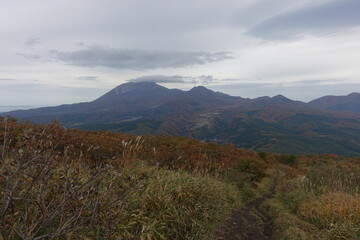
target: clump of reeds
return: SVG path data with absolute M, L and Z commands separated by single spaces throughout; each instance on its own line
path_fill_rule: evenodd
M 316 225 L 322 228 L 330 228 L 335 225 L 338 224 L 360 225 L 360 200 L 359 195 L 352 195 L 342 192 L 330 192 L 320 196 L 317 198 L 311 199 L 300 204 L 299 207 L 298 213 L 305 218 Z

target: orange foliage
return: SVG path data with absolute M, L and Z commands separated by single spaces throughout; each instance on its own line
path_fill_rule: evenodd
M 331 227 L 331 225 L 338 223 L 343 223 L 356 225 L 360 224 L 360 201 L 359 196 L 355 196 L 341 192 L 332 192 L 321 195 L 319 198 L 309 200 L 299 205 L 299 214 L 317 225 L 321 227 Z
M 55 121 L 46 125 L 37 125 L 26 122 L 18 122 L 14 119 L 8 119 L 5 124 L 4 120 L 0 118 L 0 142 L 3 142 L 6 136 L 7 146 L 12 149 L 21 149 L 26 142 L 28 147 L 34 147 L 43 142 L 52 143 L 52 146 L 41 146 L 52 148 L 60 152 L 66 149 L 68 156 L 93 164 L 105 161 L 120 165 L 132 159 L 139 159 L 147 162 L 150 164 L 157 165 L 171 169 L 182 169 L 196 171 L 210 171 L 229 168 L 236 166 L 239 159 L 247 158 L 260 159 L 258 155 L 253 151 L 237 148 L 232 145 L 220 145 L 212 143 L 204 143 L 190 138 L 163 136 L 148 136 L 140 137 L 104 131 L 86 131 L 74 129 L 67 129 L 58 122 Z

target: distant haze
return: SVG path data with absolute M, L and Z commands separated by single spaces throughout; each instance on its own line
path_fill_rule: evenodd
M 0 106 L 0 113 L 2 112 L 6 112 L 14 110 L 20 110 L 18 109 L 24 110 L 36 108 L 41 107 L 43 106 Z
M 188 89 L 200 85 L 236 96 L 253 97 L 282 94 L 293 99 L 307 101 L 326 95 L 346 95 L 352 92 L 360 92 L 360 0 L 213 0 L 180 1 L 170 0 L 106 0 L 49 1 L 31 0 L 2 1 L 0 12 L 1 53 L 0 58 L 0 106 L 45 106 L 88 101 L 95 99 L 114 87 L 128 81 L 153 81 L 171 88 Z

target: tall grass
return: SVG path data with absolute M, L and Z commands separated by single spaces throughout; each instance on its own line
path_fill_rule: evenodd
M 313 167 L 309 169 L 304 179 L 300 184 L 300 188 L 315 195 L 331 192 L 337 192 L 335 191 L 345 192 L 351 194 L 360 194 L 360 168 L 355 163 L 352 169 L 345 168 L 346 164 L 341 165 L 339 164 L 334 165 L 330 163 L 330 166 L 317 167 Z
M 281 198 L 284 204 L 294 213 L 300 218 L 318 227 L 330 239 L 360 239 L 360 181 L 360 165 L 359 161 L 321 159 L 323 160 L 301 167 L 307 171 L 305 175 L 299 175 L 287 180 L 283 185 Z
M 312 198 L 307 201 L 302 202 L 299 206 L 298 213 L 306 219 L 321 228 L 325 228 L 329 229 L 334 228 L 337 226 L 344 226 L 348 225 L 353 227 L 357 226 L 358 231 L 360 227 L 360 200 L 358 195 L 352 195 L 342 192 L 330 192 L 328 193 L 322 194 L 317 198 Z
M 185 154 L 181 164 L 169 161 L 173 155 L 156 164 L 162 158 L 150 159 L 157 153 L 155 148 L 150 150 L 155 154 L 144 155 L 145 139 L 141 137 L 125 136 L 107 133 L 87 133 L 75 130 L 67 130 L 57 123 L 41 126 L 24 123 L 18 123 L 12 119 L 7 119 L 0 126 L 0 194 L 0 222 L 0 239 L 8 240 L 29 239 L 147 239 L 205 239 L 219 220 L 234 207 L 242 204 L 239 188 L 219 178 L 214 178 L 213 160 L 208 157 L 209 163 L 201 162 L 200 156 L 208 156 L 207 152 L 197 151 L 195 157 L 187 159 Z M 181 168 L 187 161 L 191 162 L 195 169 Z M 217 152 L 218 147 L 211 146 L 209 150 Z M 186 153 L 182 148 L 180 153 Z M 195 149 L 199 149 L 190 144 Z
M 211 230 L 216 222 L 233 207 L 239 204 L 240 195 L 238 191 L 235 187 L 207 177 L 193 176 L 184 172 L 175 172 L 162 169 L 152 168 L 142 165 L 138 165 L 124 170 L 125 176 L 131 176 L 132 180 L 135 184 L 132 192 L 127 195 L 126 200 L 127 204 L 122 215 L 118 220 L 121 231 L 118 231 L 117 237 L 128 239 L 136 239 L 140 236 L 143 239 L 203 239 Z

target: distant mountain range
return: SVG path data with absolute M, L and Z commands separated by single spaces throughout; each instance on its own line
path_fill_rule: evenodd
M 360 156 L 360 93 L 353 93 L 346 96 L 325 96 L 307 103 L 291 100 L 281 95 L 251 99 L 230 96 L 220 92 L 215 92 L 203 87 L 195 87 L 188 91 L 169 89 L 151 82 L 130 83 L 120 85 L 99 98 L 91 102 L 40 108 L 28 110 L 20 110 L 4 113 L 0 115 L 10 115 L 21 120 L 30 120 L 37 123 L 45 123 L 58 118 L 66 127 L 90 130 L 99 130 L 104 129 L 112 131 L 141 135 L 150 134 L 163 134 L 192 137 L 206 142 L 229 143 L 242 147 L 259 151 L 306 154 L 321 153 L 334 153 L 338 154 Z
M 320 109 L 339 111 L 345 111 L 356 112 L 360 113 L 360 93 L 352 93 L 346 96 L 325 96 L 314 100 L 308 103 L 309 106 Z
M 43 106 L 35 106 L 37 105 L 33 106 L 35 105 L 31 106 L 22 106 L 24 105 L 18 106 L 12 106 L 0 105 L 0 113 L 4 112 L 13 111 L 19 109 L 32 109 L 41 107 Z

